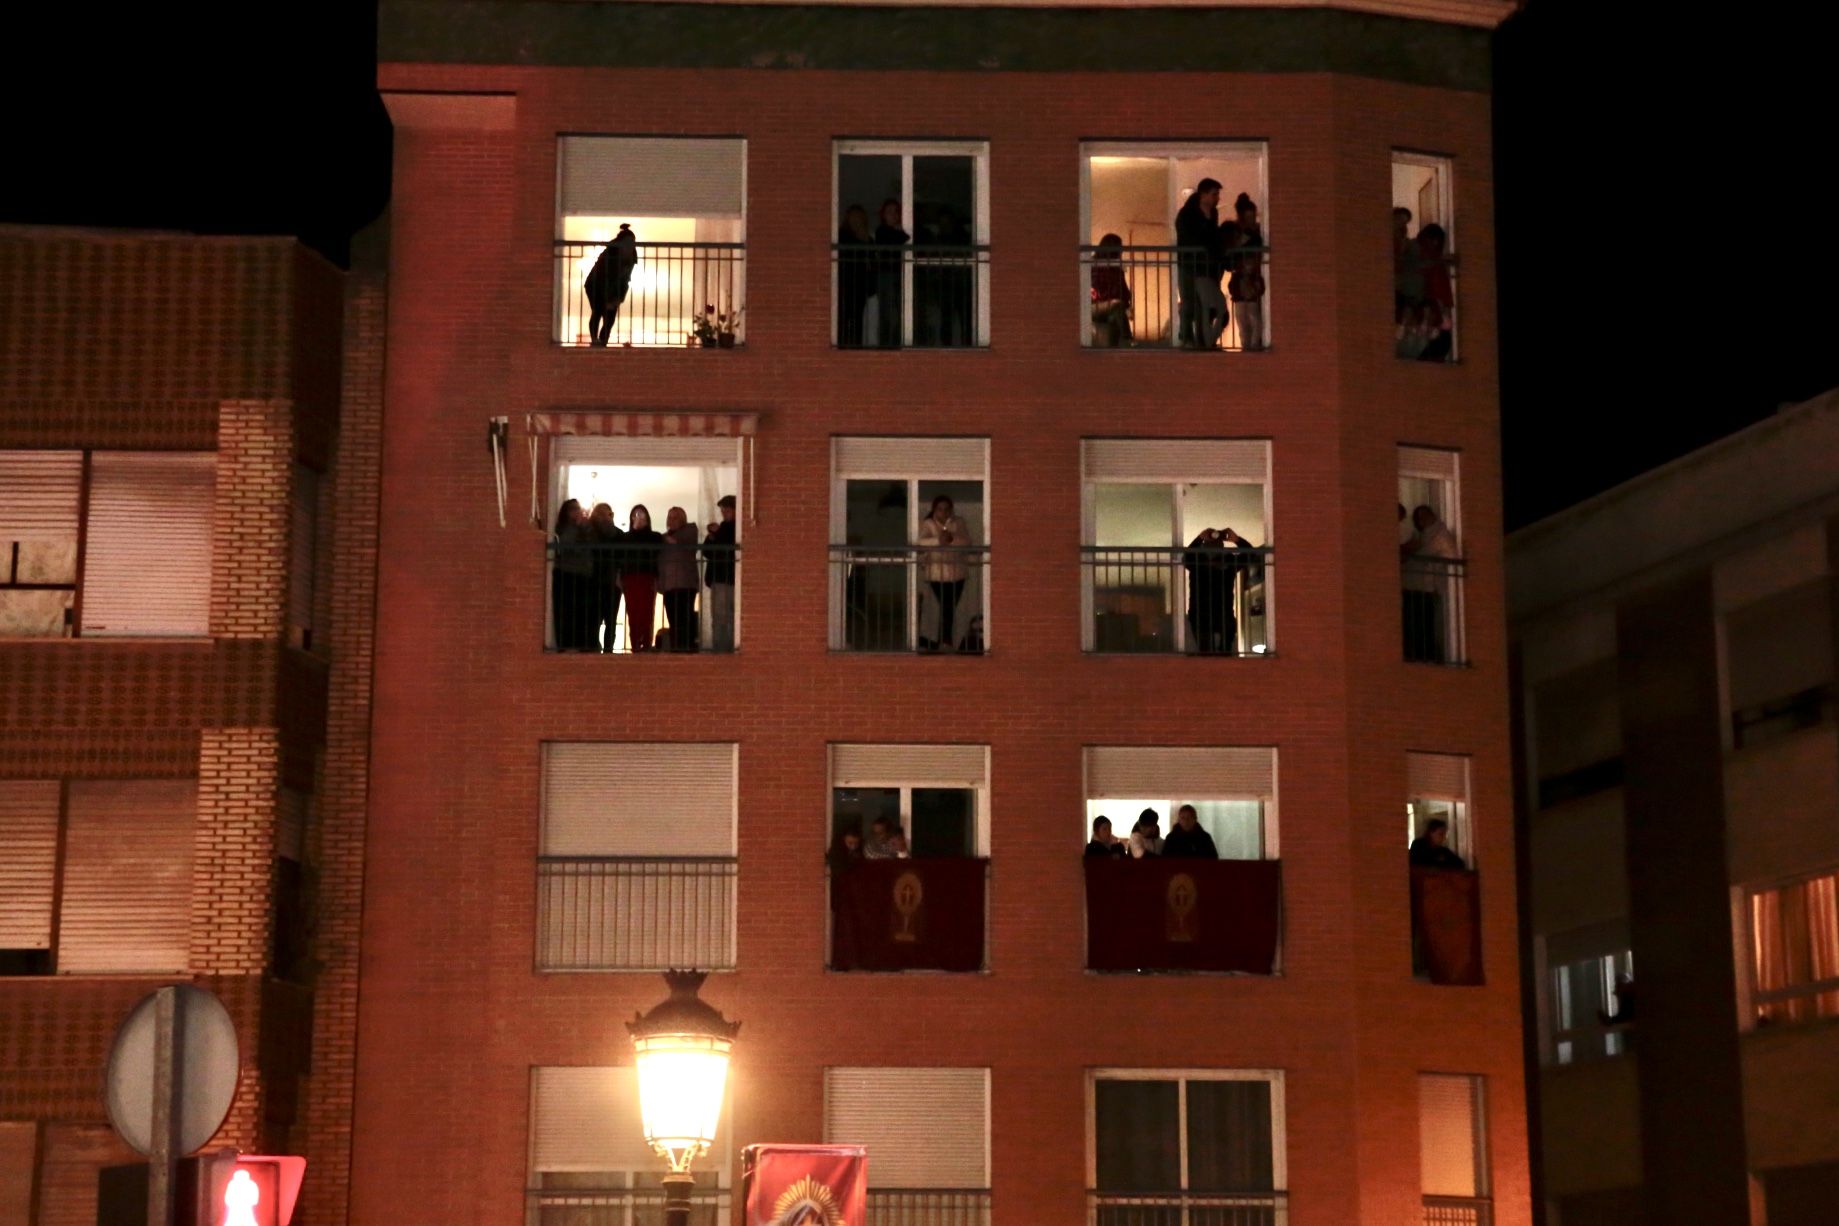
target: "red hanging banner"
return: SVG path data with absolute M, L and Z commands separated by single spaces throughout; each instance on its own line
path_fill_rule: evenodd
M 756 1144 L 743 1149 L 744 1226 L 866 1226 L 867 1157 L 865 1147 L 858 1145 L 798 1145 Z

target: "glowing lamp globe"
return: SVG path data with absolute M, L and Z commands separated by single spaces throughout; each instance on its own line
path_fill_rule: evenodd
M 686 1173 L 694 1159 L 710 1149 L 720 1117 L 733 1042 L 740 1026 L 700 999 L 697 992 L 707 975 L 701 972 L 671 971 L 664 974 L 671 993 L 666 1000 L 627 1024 L 635 1049 L 642 1126 L 647 1142 L 667 1161 L 673 1173 Z

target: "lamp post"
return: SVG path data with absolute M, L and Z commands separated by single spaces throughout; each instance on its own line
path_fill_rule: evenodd
M 710 1148 L 720 1116 L 731 1051 L 741 1023 L 729 1021 L 697 995 L 706 973 L 694 971 L 666 971 L 669 998 L 627 1024 L 635 1047 L 642 1127 L 647 1141 L 669 1166 L 663 1184 L 665 1195 L 665 1226 L 689 1226 L 692 1161 Z

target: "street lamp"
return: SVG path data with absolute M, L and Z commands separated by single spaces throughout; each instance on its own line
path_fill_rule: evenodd
M 731 1051 L 741 1023 L 729 1021 L 697 995 L 706 973 L 694 971 L 666 971 L 665 977 L 671 996 L 627 1025 L 635 1047 L 642 1124 L 646 1140 L 669 1165 L 664 1181 L 666 1226 L 689 1226 L 692 1161 L 710 1148 L 719 1121 Z

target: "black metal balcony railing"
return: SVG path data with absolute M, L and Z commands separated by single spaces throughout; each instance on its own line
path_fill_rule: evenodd
M 718 316 L 729 335 L 726 341 L 711 338 L 711 344 L 729 347 L 744 338 L 746 246 L 742 243 L 636 243 L 637 260 L 623 296 L 611 288 L 599 305 L 589 300 L 587 277 L 607 244 L 557 241 L 554 245 L 555 281 L 554 340 L 566 346 L 589 346 L 597 342 L 614 347 L 682 347 L 700 344 L 694 332 L 699 318 Z M 602 322 L 598 339 L 594 330 L 597 314 Z
M 529 1189 L 527 1192 L 529 1226 L 665 1226 L 664 1194 L 661 1188 L 565 1189 Z M 727 1226 L 731 1215 L 730 1195 L 727 1189 L 697 1187 L 691 1191 L 690 1226 Z
M 987 1226 L 990 1221 L 990 1191 L 986 1188 L 871 1188 L 866 1197 L 866 1226 Z
M 1466 559 L 1412 555 L 1401 559 L 1403 653 L 1407 662 L 1459 665 L 1467 664 L 1464 606 Z
M 1490 1199 L 1440 1196 L 1424 1196 L 1422 1226 L 1492 1226 L 1492 1208 Z
M 547 649 L 560 652 L 627 653 L 638 651 L 731 652 L 736 648 L 737 597 L 741 568 L 739 545 L 588 543 L 560 544 L 552 537 L 546 546 L 550 581 L 550 631 Z
M 835 327 L 835 344 L 840 348 L 962 348 L 987 346 L 989 246 L 985 245 L 921 245 L 833 244 Z
M 1395 356 L 1401 359 L 1451 364 L 1458 360 L 1457 339 L 1457 309 L 1458 259 L 1452 254 L 1433 258 L 1420 254 L 1416 256 L 1418 275 L 1395 283 Z M 1405 292 L 1406 286 L 1421 287 Z
M 985 624 L 985 579 L 989 557 L 988 546 L 874 546 L 831 545 L 829 550 L 832 593 L 831 649 L 846 651 L 981 654 L 989 648 Z
M 1268 347 L 1268 323 L 1264 314 L 1271 250 L 1268 246 L 1236 248 L 1228 252 L 1225 273 L 1212 276 L 1228 309 L 1224 317 L 1212 319 L 1187 270 L 1205 266 L 1208 257 L 1203 250 L 1170 246 L 1081 246 L 1079 252 L 1081 302 L 1088 316 L 1082 344 L 1098 348 L 1211 348 L 1232 351 L 1256 351 Z M 1217 333 L 1219 341 L 1209 346 L 1206 337 Z
M 537 967 L 543 970 L 639 970 L 690 966 L 727 970 L 735 965 L 735 913 L 738 860 L 733 857 L 618 857 L 540 856 L 538 860 Z
M 1257 1191 L 1242 1193 L 1146 1192 L 1125 1193 L 1092 1191 L 1088 1193 L 1088 1226 L 1283 1226 L 1287 1221 L 1287 1194 L 1280 1191 Z
M 1133 548 L 1085 546 L 1080 553 L 1089 613 L 1086 650 L 1105 653 L 1181 653 L 1227 655 L 1264 655 L 1271 650 L 1271 600 L 1274 551 L 1268 548 Z

